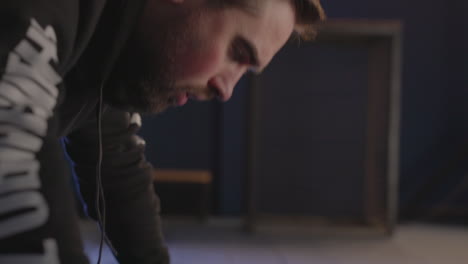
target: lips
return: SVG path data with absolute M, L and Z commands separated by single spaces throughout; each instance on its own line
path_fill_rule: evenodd
M 181 93 L 177 95 L 176 98 L 175 102 L 177 106 L 182 106 L 186 104 L 188 100 L 188 96 L 187 93 Z
M 170 103 L 176 106 L 181 106 L 185 105 L 188 101 L 188 100 L 201 101 L 206 101 L 211 100 L 217 96 L 217 94 L 219 98 L 219 93 L 213 87 L 209 87 L 213 89 L 206 88 L 194 89 L 193 88 L 191 92 L 180 92 L 175 95 L 170 99 Z

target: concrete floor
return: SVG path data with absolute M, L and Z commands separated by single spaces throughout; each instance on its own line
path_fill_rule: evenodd
M 238 221 L 218 220 L 204 224 L 184 222 L 165 223 L 165 234 L 170 250 L 173 264 L 306 264 L 454 264 L 463 264 L 468 263 L 468 228 L 418 224 L 399 225 L 394 236 L 390 238 L 381 235 L 344 232 L 313 232 L 316 234 L 290 232 L 284 233 L 274 233 L 261 231 L 255 235 L 251 235 L 241 232 Z M 85 243 L 85 250 L 90 257 L 91 263 L 96 263 L 99 239 L 99 233 L 94 223 L 88 222 L 83 222 L 82 227 Z M 107 248 L 104 253 L 103 264 L 113 264 L 117 263 Z

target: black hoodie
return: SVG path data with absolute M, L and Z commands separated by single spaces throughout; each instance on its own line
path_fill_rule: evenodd
M 91 216 L 96 218 L 95 198 L 96 194 L 96 170 L 99 153 L 97 122 L 97 109 L 100 88 L 104 85 L 144 6 L 146 0 L 33 0 L 2 0 L 0 4 L 0 264 L 33 263 L 52 263 L 80 264 L 89 262 L 83 252 L 67 162 L 63 154 L 63 145 L 72 162 L 74 171 L 78 180 L 81 194 Z M 144 159 L 144 141 L 135 135 L 141 124 L 139 115 L 112 108 L 104 104 L 101 120 L 102 124 L 102 184 L 104 189 L 106 209 L 106 233 L 116 251 L 116 256 L 120 263 L 147 263 L 158 264 L 169 263 L 168 256 L 160 230 L 159 201 L 152 186 L 151 167 Z

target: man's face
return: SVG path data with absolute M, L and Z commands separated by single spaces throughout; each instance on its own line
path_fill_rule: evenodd
M 293 7 L 290 0 L 260 0 L 249 9 L 244 9 L 237 7 L 214 7 L 209 4 L 209 0 L 149 0 L 142 17 L 138 24 L 137 29 L 131 38 L 114 71 L 111 80 L 117 80 L 121 83 L 112 83 L 108 89 L 110 103 L 137 111 L 157 113 L 164 110 L 170 106 L 183 105 L 190 99 L 199 100 L 206 100 L 217 97 L 226 102 L 231 97 L 234 87 L 243 74 L 250 70 L 261 71 L 289 38 L 294 28 L 295 16 Z

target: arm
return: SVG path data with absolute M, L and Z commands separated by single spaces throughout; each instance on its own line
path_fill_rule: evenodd
M 103 146 L 102 180 L 106 204 L 106 232 L 112 244 L 117 251 L 117 259 L 123 264 L 131 263 L 152 264 L 169 264 L 169 256 L 163 240 L 160 228 L 159 201 L 152 186 L 151 165 L 144 159 L 144 142 L 135 134 L 140 127 L 139 115 L 135 114 L 133 116 L 126 112 L 107 107 L 102 116 Z M 74 168 L 79 180 L 81 193 L 88 207 L 88 213 L 96 220 L 95 200 L 96 196 L 96 159 L 98 152 L 96 117 L 92 119 L 74 132 L 67 139 L 67 151 L 74 163 Z
M 56 1 L 15 1 L 5 0 L 0 3 L 0 263 L 89 263 L 83 254 L 70 182 L 58 137 L 58 121 L 56 110 L 62 96 L 62 81 L 61 70 L 65 66 L 62 62 L 71 48 L 66 40 L 71 38 L 71 33 L 63 33 L 64 29 L 73 24 L 74 17 L 69 15 L 67 20 L 61 20 L 62 16 L 73 13 L 71 0 L 54 6 Z

